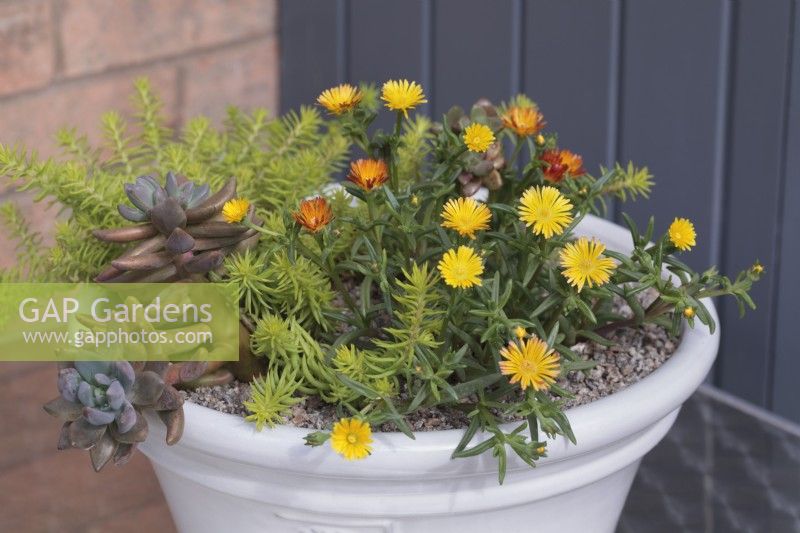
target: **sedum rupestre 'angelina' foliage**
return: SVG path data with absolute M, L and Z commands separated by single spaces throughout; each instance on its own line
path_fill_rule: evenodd
M 427 100 L 420 84 L 392 79 L 378 92 L 372 87 L 343 85 L 324 92 L 317 101 L 330 117 L 311 107 L 272 121 L 263 110 L 248 115 L 231 108 L 224 130 L 215 130 L 205 118 L 192 119 L 180 133 L 169 130 L 160 115 L 160 103 L 143 80 L 136 84 L 138 116 L 132 129 L 114 112 L 104 116 L 105 142 L 96 148 L 70 130 L 58 135 L 67 157 L 62 161 L 40 159 L 22 149 L 0 146 L 0 173 L 69 209 L 69 215 L 56 230 L 56 245 L 48 252 L 13 207 L 5 206 L 0 214 L 20 243 L 18 251 L 24 267 L 4 272 L 3 279 L 82 280 L 95 278 L 109 262 L 113 267 L 142 266 L 138 239 L 103 242 L 91 237 L 146 232 L 152 241 L 145 267 L 178 269 L 162 280 L 218 281 L 236 286 L 243 314 L 239 362 L 228 367 L 164 366 L 164 383 L 187 385 L 226 383 L 234 377 L 251 381 L 251 395 L 245 406 L 257 428 L 283 423 L 294 404 L 308 396 L 332 405 L 341 419 L 331 428 L 307 435 L 308 445 L 329 444 L 346 459 L 363 459 L 373 451 L 372 428 L 390 426 L 414 438 L 407 417 L 427 407 L 446 406 L 462 410 L 470 421 L 453 458 L 489 453 L 497 458 L 502 483 L 509 452 L 531 465 L 547 453 L 547 438 L 559 435 L 575 440 L 563 405 L 571 394 L 558 383 L 567 373 L 593 367 L 570 347 L 584 340 L 607 344 L 610 331 L 654 322 L 679 336 L 683 327 L 716 327 L 703 301 L 714 296 L 733 296 L 743 308 L 754 306 L 747 293 L 764 269 L 757 263 L 731 280 L 712 268 L 698 274 L 678 258 L 702 239 L 679 211 L 666 232 L 659 233 L 652 218 L 644 229 L 625 216 L 634 244 L 630 254 L 608 249 L 601 240 L 575 235 L 576 225 L 589 213 L 604 214 L 607 196 L 623 200 L 649 196 L 653 178 L 645 167 L 615 165 L 592 176 L 580 156 L 561 144 L 535 103 L 522 95 L 499 107 L 480 99 L 468 112 L 454 107 L 437 122 L 412 112 Z M 104 378 L 80 376 L 108 402 L 79 425 L 106 424 L 111 437 L 126 433 L 125 396 L 134 409 L 140 397 Z M 395 126 L 388 133 L 371 127 L 382 106 L 394 113 Z M 343 184 L 332 183 L 348 154 L 356 153 Z M 194 272 L 184 266 L 211 250 L 215 259 Z M 107 461 L 121 448 L 108 441 L 101 458 Z M 63 413 L 73 423 L 77 412 L 70 403 Z M 626 302 L 631 312 L 622 316 L 614 302 Z M 501 422 L 510 418 L 520 420 L 511 432 Z M 123 228 L 125 219 L 142 224 L 140 229 Z M 237 244 L 245 234 L 247 246 Z

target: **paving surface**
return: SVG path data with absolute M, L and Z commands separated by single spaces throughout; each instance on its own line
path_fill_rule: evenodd
M 800 533 L 800 437 L 699 392 L 685 405 L 672 432 L 644 460 L 622 516 L 617 533 L 725 533 L 738 532 L 769 533 Z M 149 464 L 140 453 L 124 468 L 109 467 L 99 474 L 92 472 L 87 454 L 78 451 L 56 452 L 55 443 L 60 424 L 43 412 L 40 405 L 54 396 L 54 365 L 0 363 L 0 417 L 4 430 L 0 434 L 0 532 L 115 533 L 161 532 L 175 532 L 167 507 Z
M 661 443 L 645 457 L 631 491 L 617 533 L 672 533 L 683 532 L 716 533 L 744 532 L 751 533 L 800 533 L 800 436 L 785 430 L 762 418 L 744 412 L 703 393 L 697 393 L 684 406 L 674 427 Z

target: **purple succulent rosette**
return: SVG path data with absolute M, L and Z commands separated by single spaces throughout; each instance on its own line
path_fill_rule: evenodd
M 183 398 L 173 386 L 165 383 L 164 376 L 168 365 L 163 363 L 130 363 L 126 361 L 102 362 L 71 362 L 60 366 L 58 380 L 59 397 L 45 404 L 44 409 L 50 414 L 64 421 L 58 443 L 59 450 L 74 448 L 89 450 L 93 467 L 97 472 L 111 460 L 118 465 L 127 463 L 138 443 L 146 439 L 148 431 L 147 422 L 142 413 L 146 408 L 156 411 L 167 426 L 167 444 L 173 444 L 179 440 L 183 429 Z
M 123 187 L 131 205 L 120 204 L 117 209 L 123 218 L 138 225 L 114 228 L 96 229 L 92 232 L 96 238 L 104 242 L 136 245 L 127 249 L 94 279 L 99 282 L 169 282 L 186 280 L 203 281 L 208 273 L 219 268 L 227 255 L 234 251 L 241 251 L 253 245 L 259 239 L 256 230 L 241 224 L 231 224 L 223 220 L 221 213 L 225 203 L 236 197 L 236 179 L 230 178 L 219 191 L 211 196 L 209 184 L 198 185 L 182 176 L 167 172 L 164 187 L 152 175 L 141 176 Z M 247 214 L 249 222 L 261 224 L 252 207 Z

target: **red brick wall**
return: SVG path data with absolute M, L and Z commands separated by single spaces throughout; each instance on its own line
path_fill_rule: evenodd
M 0 143 L 13 144 L 19 142 L 46 155 L 58 154 L 53 134 L 62 126 L 74 126 L 97 140 L 100 116 L 111 108 L 129 112 L 133 79 L 148 75 L 164 101 L 166 114 L 174 126 L 199 112 L 220 120 L 230 102 L 246 108 L 261 106 L 277 110 L 278 88 L 277 0 L 1 0 L 0 5 Z M 8 200 L 19 202 L 37 228 L 47 229 L 56 210 L 31 205 L 30 198 L 0 182 L 0 202 Z M 0 230 L 0 266 L 7 265 L 12 255 L 5 235 Z

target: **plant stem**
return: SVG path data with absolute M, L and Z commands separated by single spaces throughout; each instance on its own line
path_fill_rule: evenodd
M 521 151 L 523 144 L 522 139 L 518 136 L 516 136 L 516 143 L 514 149 L 510 158 L 507 167 L 512 168 L 518 156 Z
M 389 165 L 390 163 L 390 183 L 393 190 L 396 191 L 399 189 L 399 178 L 397 174 L 397 159 L 396 154 L 400 139 L 402 126 L 403 114 L 402 112 L 397 112 L 394 130 L 390 144 Z
M 344 285 L 333 261 L 333 255 L 329 253 L 324 261 L 322 259 L 325 255 L 324 235 L 321 233 L 315 233 L 314 236 L 320 251 L 320 262 L 324 265 L 327 274 L 333 282 L 336 289 L 341 295 L 349 309 L 358 317 L 363 328 L 367 326 L 365 317 L 357 306 L 350 293 Z
M 281 234 L 277 232 L 269 230 L 260 226 L 254 224 L 248 220 L 246 220 L 241 223 L 249 228 L 257 231 L 263 234 L 275 237 L 281 236 Z

